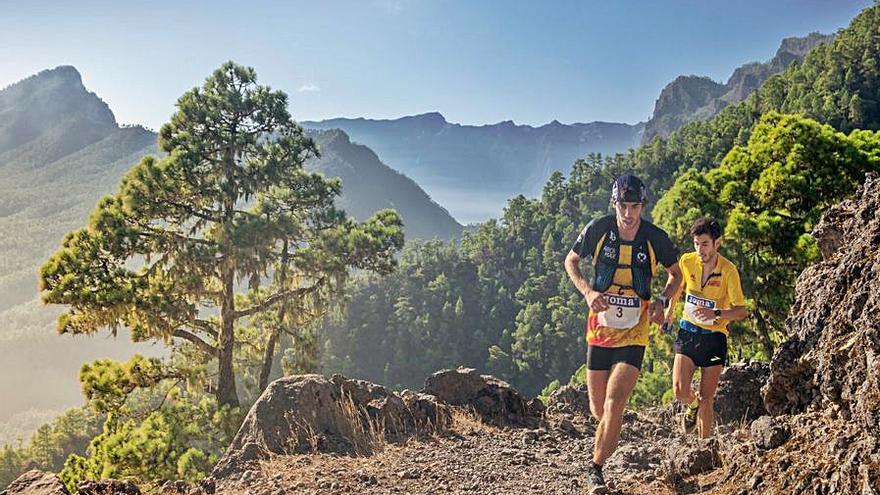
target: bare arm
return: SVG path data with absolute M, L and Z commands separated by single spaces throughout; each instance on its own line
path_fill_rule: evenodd
M 659 299 L 655 299 L 651 304 L 648 312 L 651 316 L 651 320 L 658 324 L 662 324 L 664 320 L 670 316 L 673 305 L 679 295 L 680 288 L 683 277 L 678 263 L 675 263 L 669 267 L 665 267 L 668 275 L 666 284 L 661 294 L 669 299 L 670 303 L 669 310 L 664 314 L 664 308 L 663 304 Z
M 676 285 L 672 294 L 669 298 L 669 305 L 665 314 L 665 321 L 671 324 L 674 311 L 682 293 L 684 286 L 683 273 L 682 275 L 680 267 L 677 263 L 676 266 L 678 269 L 679 283 Z M 667 288 L 672 277 L 670 273 L 667 283 Z
M 725 320 L 732 321 L 739 321 L 744 319 L 748 317 L 749 312 L 746 306 L 733 306 L 732 308 L 728 309 L 721 310 L 720 318 Z
M 580 256 L 574 251 L 570 251 L 566 257 L 564 264 L 566 272 L 573 283 L 578 290 L 584 297 L 591 309 L 595 312 L 605 311 L 608 307 L 607 301 L 602 296 L 603 294 L 592 289 L 589 283 L 582 275 L 579 268 Z

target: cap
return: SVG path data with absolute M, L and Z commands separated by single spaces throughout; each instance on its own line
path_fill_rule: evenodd
M 647 189 L 643 182 L 637 176 L 630 174 L 626 174 L 617 177 L 614 181 L 612 187 L 611 202 L 624 202 L 643 203 L 647 202 Z

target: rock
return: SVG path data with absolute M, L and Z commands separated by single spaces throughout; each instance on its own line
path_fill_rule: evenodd
M 349 380 L 337 374 L 329 380 L 319 375 L 297 375 L 279 379 L 270 384 L 248 413 L 240 429 L 211 475 L 218 481 L 235 478 L 235 474 L 244 472 L 251 461 L 268 459 L 271 454 L 289 454 L 315 451 L 364 453 L 371 450 L 374 443 L 381 443 L 386 440 L 395 441 L 426 431 L 428 425 L 444 424 L 449 415 L 444 406 L 426 394 L 410 395 L 405 399 L 381 386 L 361 380 Z
M 808 346 L 805 342 L 795 338 L 785 342 L 775 351 L 770 368 L 770 374 L 766 383 L 762 389 L 762 394 L 766 411 L 773 415 L 788 414 L 796 414 L 805 410 L 808 405 L 812 403 L 819 393 L 814 381 L 815 370 L 812 361 L 801 359 Z
M 7 486 L 6 490 L 2 493 L 5 495 L 69 495 L 68 491 L 57 475 L 34 469 L 23 474 Z
M 435 396 L 423 393 L 404 390 L 401 395 L 403 401 L 412 416 L 417 428 L 431 429 L 440 428 L 444 428 L 451 423 L 451 410 L 443 404 L 439 404 Z
M 867 472 L 880 472 L 880 463 L 869 461 L 880 449 L 880 175 L 871 172 L 853 198 L 825 210 L 813 233 L 824 259 L 802 271 L 795 285 L 795 297 L 785 324 L 785 342 L 776 350 L 770 364 L 770 373 L 762 394 L 767 414 L 786 418 L 759 418 L 750 429 L 759 455 L 785 442 L 786 462 L 762 463 L 760 489 L 777 493 L 797 493 L 807 487 L 815 487 L 816 493 L 880 493 L 880 476 L 865 476 L 854 466 L 871 465 Z M 737 461 L 736 482 L 746 487 L 759 468 L 744 457 Z M 786 441 L 793 431 L 797 431 L 798 441 Z
M 531 426 L 535 424 L 540 417 L 541 411 L 534 410 L 523 396 L 507 383 L 490 375 L 480 375 L 475 369 L 459 368 L 455 370 L 445 370 L 437 372 L 427 378 L 423 392 L 435 396 L 437 400 L 451 405 L 470 407 L 487 422 L 497 425 Z
M 812 233 L 813 237 L 816 241 L 822 255 L 823 259 L 828 260 L 842 247 L 845 237 L 845 229 L 852 220 L 852 217 L 856 214 L 857 204 L 851 200 L 846 200 L 836 206 L 825 211 Z
M 718 443 L 713 439 L 706 440 L 698 440 L 696 444 L 673 447 L 670 457 L 671 460 L 670 465 L 673 470 L 672 478 L 691 476 L 713 470 L 721 465 L 721 461 L 718 448 Z
M 750 427 L 751 435 L 757 448 L 764 450 L 771 450 L 784 444 L 791 437 L 791 429 L 789 425 L 774 417 L 766 416 L 762 416 L 753 422 Z
M 535 414 L 539 415 L 544 413 L 547 409 L 544 403 L 538 398 L 535 398 L 528 402 L 528 408 Z
M 715 418 L 718 423 L 745 422 L 747 423 L 767 413 L 765 408 L 761 390 L 767 380 L 770 368 L 768 363 L 754 361 L 735 363 L 725 369 L 721 374 L 714 404 Z
M 77 488 L 77 495 L 140 495 L 140 490 L 133 482 L 129 481 L 116 480 L 111 479 L 96 481 L 87 481 L 81 484 Z
M 551 393 L 548 405 L 548 410 L 557 413 L 579 414 L 585 416 L 590 416 L 589 400 L 587 387 L 584 383 L 576 386 L 566 385 L 559 388 Z
M 167 481 L 161 485 L 158 493 L 161 495 L 183 495 L 187 494 L 190 490 L 190 485 L 186 481 L 180 480 L 174 481 Z

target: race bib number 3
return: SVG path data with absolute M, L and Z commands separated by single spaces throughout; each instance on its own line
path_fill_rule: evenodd
M 709 299 L 701 298 L 689 293 L 685 296 L 685 304 L 684 311 L 695 321 L 699 323 L 709 324 L 714 322 L 714 318 L 710 318 L 706 319 L 700 318 L 696 315 L 696 309 L 701 308 L 716 309 L 716 301 Z
M 610 307 L 605 311 L 598 313 L 599 325 L 617 329 L 628 329 L 637 325 L 639 321 L 641 313 L 641 300 L 637 297 L 619 295 L 605 294 Z

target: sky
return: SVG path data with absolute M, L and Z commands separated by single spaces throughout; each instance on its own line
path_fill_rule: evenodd
M 649 118 L 661 89 L 679 75 L 704 75 L 723 83 L 740 64 L 771 59 L 783 38 L 815 32 L 831 33 L 844 26 L 872 0 L 611 1 L 478 1 L 468 0 L 252 1 L 147 2 L 93 1 L 0 1 L 0 88 L 40 71 L 65 64 L 77 67 L 87 88 L 107 102 L 121 124 L 140 124 L 156 130 L 171 116 L 178 96 L 197 85 L 226 60 L 256 68 L 259 83 L 288 92 L 295 120 L 316 120 L 338 117 L 393 118 L 438 110 L 451 122 L 482 125 L 511 119 L 519 124 L 541 125 L 554 120 L 565 123 L 599 121 L 635 123 Z

